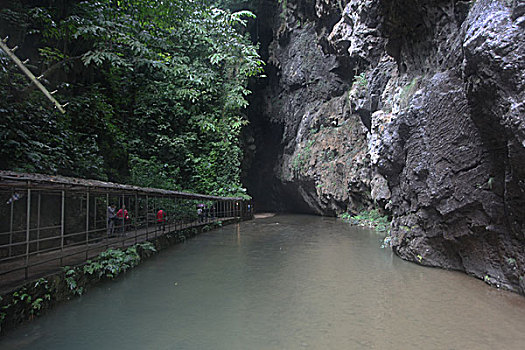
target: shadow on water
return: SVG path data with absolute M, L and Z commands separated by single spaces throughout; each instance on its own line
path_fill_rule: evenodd
M 423 267 L 403 261 L 387 250 L 379 248 L 383 237 L 369 230 L 349 226 L 336 219 L 301 215 L 277 215 L 257 219 L 203 234 L 188 242 L 164 251 L 118 280 L 90 290 L 88 294 L 59 307 L 43 317 L 13 332 L 0 342 L 1 349 L 320 349 L 521 349 L 525 341 L 525 297 L 487 287 L 483 282 L 459 273 Z

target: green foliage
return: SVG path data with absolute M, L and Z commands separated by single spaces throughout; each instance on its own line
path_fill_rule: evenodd
M 354 77 L 354 84 L 358 84 L 356 85 L 364 89 L 368 87 L 368 80 L 365 73 L 364 72 Z
M 516 259 L 512 258 L 507 258 L 506 261 L 509 265 L 515 265 L 516 263 Z
M 131 171 L 131 182 L 136 185 L 144 187 L 152 187 L 168 189 L 178 188 L 173 178 L 173 175 L 178 173 L 178 168 L 175 167 L 167 163 L 163 163 L 154 156 L 150 159 L 146 160 L 136 156 L 132 156 L 130 164 L 131 166 L 130 173 Z
M 66 115 L 61 115 L 51 108 L 40 92 L 28 87 L 26 79 L 5 56 L 0 55 L 0 89 L 6 98 L 0 99 L 0 112 L 4 121 L 0 126 L 2 167 L 7 169 L 93 178 L 170 189 L 230 195 L 244 195 L 240 182 L 241 150 L 239 144 L 240 131 L 246 123 L 241 111 L 247 106 L 248 79 L 262 73 L 262 64 L 256 48 L 239 30 L 255 15 L 245 10 L 233 13 L 198 2 L 182 0 L 164 1 L 156 0 L 100 1 L 94 2 L 65 0 L 52 6 L 15 4 L 0 11 L 0 24 L 9 23 L 8 29 L 18 31 L 28 38 L 26 43 L 12 43 L 35 48 L 30 67 L 37 75 L 44 74 L 51 90 L 57 88 L 59 101 L 69 102 Z
M 208 3 L 217 7 L 225 9 L 228 9 L 232 11 L 246 10 L 254 11 L 256 10 L 257 2 L 253 0 L 208 0 Z
M 312 147 L 315 142 L 313 139 L 308 141 L 302 150 L 302 151 L 297 153 L 292 162 L 292 169 L 297 172 L 299 172 L 306 167 L 307 164 L 310 159 L 312 150 Z
M 401 108 L 405 108 L 408 104 L 411 98 L 417 90 L 418 86 L 418 77 L 414 77 L 411 82 L 404 87 L 403 88 L 400 94 L 400 104 Z
M 125 272 L 129 269 L 139 264 L 141 259 L 139 254 L 139 250 L 149 252 L 156 252 L 154 245 L 149 242 L 145 242 L 134 245 L 124 250 L 116 249 L 109 249 L 99 254 L 95 259 L 89 260 L 82 266 L 78 267 L 64 267 L 65 276 L 65 280 L 72 295 L 82 295 L 85 290 L 80 281 L 83 276 L 87 275 L 96 277 L 100 279 L 105 278 L 112 279 Z
M 65 276 L 65 281 L 67 284 L 70 290 L 71 294 L 76 295 L 82 295 L 85 289 L 81 286 L 79 286 L 78 281 L 77 281 L 79 277 L 75 268 L 71 268 L 66 266 L 65 268 L 64 266 Z
M 278 0 L 278 1 L 281 5 L 280 19 L 285 20 L 286 18 L 287 13 L 288 9 L 287 4 L 287 0 Z
M 340 218 L 347 221 L 353 225 L 366 226 L 374 228 L 377 232 L 386 232 L 388 233 L 390 225 L 390 221 L 387 216 L 381 214 L 376 208 L 368 211 L 364 210 L 357 215 L 353 215 L 350 213 L 344 213 L 340 215 Z
M 43 298 L 36 298 L 31 304 L 31 309 L 30 314 L 33 315 L 38 315 L 42 307 L 42 304 L 44 300 Z
M 12 319 L 18 317 L 22 319 L 31 319 L 39 315 L 44 308 L 48 307 L 51 301 L 51 289 L 48 281 L 44 278 L 39 278 L 32 287 L 25 286 L 4 297 L 6 298 L 0 297 L 0 331 L 2 328 L 4 323 L 8 318 Z
M 136 250 L 136 247 L 131 247 L 124 251 L 116 249 L 109 249 L 99 255 L 97 260 L 91 261 L 89 259 L 83 267 L 83 273 L 89 275 L 97 275 L 98 278 L 113 278 L 121 273 L 126 271 L 130 268 L 135 266 L 140 262 L 140 258 Z

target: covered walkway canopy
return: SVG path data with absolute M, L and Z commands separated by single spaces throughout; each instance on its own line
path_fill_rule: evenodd
M 0 171 L 0 280 L 2 285 L 39 276 L 66 265 L 78 264 L 96 255 L 109 247 L 126 246 L 170 232 L 227 220 L 249 218 L 252 214 L 252 202 L 236 197 L 219 197 L 119 184 L 101 181 L 56 176 Z M 112 218 L 110 205 L 115 205 L 116 218 Z

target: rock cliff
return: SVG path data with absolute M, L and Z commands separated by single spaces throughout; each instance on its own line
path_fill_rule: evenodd
M 380 207 L 392 215 L 392 247 L 400 257 L 423 264 L 465 271 L 486 281 L 525 294 L 525 2 L 521 0 L 488 0 L 466 1 L 438 0 L 284 0 L 275 6 L 266 4 L 260 24 L 264 55 L 268 58 L 267 79 L 259 87 L 250 114 L 252 147 L 247 159 L 252 159 L 252 173 L 248 174 L 247 185 L 260 207 L 335 215 L 346 211 L 355 212 L 363 208 Z

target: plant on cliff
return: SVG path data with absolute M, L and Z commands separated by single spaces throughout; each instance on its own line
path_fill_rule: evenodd
M 354 84 L 358 84 L 356 85 L 364 89 L 368 87 L 368 80 L 365 73 L 364 72 L 354 77 Z
M 301 151 L 297 152 L 295 156 L 292 161 L 292 169 L 297 172 L 299 172 L 305 168 L 307 164 L 310 159 L 312 151 L 312 147 L 316 140 L 312 139 L 305 144 L 303 149 Z
M 412 96 L 414 95 L 418 88 L 418 84 L 419 78 L 415 77 L 404 87 L 402 89 L 399 95 L 399 98 L 400 108 L 404 108 L 407 107 L 408 103 L 409 103 Z
M 383 215 L 378 209 L 374 209 L 370 210 L 362 210 L 359 214 L 355 215 L 348 213 L 344 213 L 340 215 L 340 218 L 348 222 L 353 225 L 364 226 L 370 227 L 374 229 L 379 232 L 388 233 L 390 226 L 390 221 L 387 215 Z

